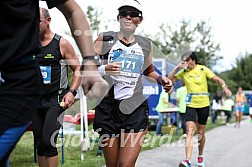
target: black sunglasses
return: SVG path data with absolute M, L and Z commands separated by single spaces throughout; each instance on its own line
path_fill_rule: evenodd
M 136 11 L 128 11 L 122 10 L 120 11 L 119 12 L 119 16 L 126 17 L 128 16 L 133 17 L 141 17 L 141 13 L 140 13 Z

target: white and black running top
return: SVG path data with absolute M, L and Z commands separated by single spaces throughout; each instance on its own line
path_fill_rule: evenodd
M 136 34 L 134 43 L 126 44 L 122 41 L 118 39 L 118 32 L 107 32 L 102 34 L 103 36 L 103 46 L 102 51 L 103 55 L 101 55 L 101 59 L 103 59 L 103 64 L 107 64 L 115 62 L 121 62 L 121 66 L 120 75 L 116 75 L 104 76 L 104 77 L 112 86 L 109 92 L 109 97 L 115 99 L 120 100 L 127 99 L 135 95 L 142 95 L 143 87 L 141 76 L 144 71 L 151 65 L 147 61 L 147 57 L 149 56 L 151 49 L 151 44 L 150 40 L 144 37 L 138 36 Z

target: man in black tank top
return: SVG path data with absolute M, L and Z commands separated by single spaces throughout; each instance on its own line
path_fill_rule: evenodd
M 70 107 L 74 102 L 74 98 L 77 92 L 76 92 L 80 84 L 81 79 L 79 73 L 80 67 L 80 63 L 76 54 L 75 53 L 73 48 L 69 42 L 65 39 L 57 34 L 53 33 L 50 28 L 50 24 L 51 18 L 48 10 L 44 8 L 40 8 L 40 38 L 42 46 L 42 49 L 40 53 L 36 55 L 36 58 L 42 74 L 43 79 L 42 94 L 37 111 L 35 113 L 32 121 L 34 137 L 35 137 L 39 165 L 46 164 L 50 166 L 54 165 L 57 166 L 58 158 L 58 153 L 55 144 L 57 140 L 57 135 L 55 135 L 55 131 L 58 135 L 58 131 L 63 121 L 63 115 L 64 110 Z M 60 63 L 64 60 L 71 63 L 69 66 L 73 72 L 73 75 L 70 86 L 68 80 L 68 66 Z M 54 139 L 52 142 L 51 139 L 54 135 Z

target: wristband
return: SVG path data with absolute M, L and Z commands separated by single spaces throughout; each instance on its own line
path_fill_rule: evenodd
M 105 66 L 107 65 L 102 65 L 98 67 L 98 70 L 100 74 L 100 75 L 104 76 L 102 75 L 106 75 Z
M 160 79 L 162 76 L 160 74 L 156 79 L 157 83 L 161 84 Z
M 87 56 L 83 57 L 83 63 L 85 66 L 85 62 L 89 60 L 93 61 L 97 66 L 101 65 L 101 60 L 99 56 L 100 55 L 96 55 L 94 56 Z

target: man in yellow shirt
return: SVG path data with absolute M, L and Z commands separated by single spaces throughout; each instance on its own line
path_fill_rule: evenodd
M 207 83 L 207 79 L 210 79 L 219 83 L 223 89 L 224 93 L 228 96 L 232 94 L 223 80 L 214 74 L 210 69 L 205 66 L 198 63 L 198 60 L 195 52 L 190 51 L 184 54 L 182 61 L 179 65 L 175 67 L 173 71 L 169 74 L 168 78 L 175 82 L 180 79 L 184 79 L 187 90 L 187 94 L 186 101 L 187 104 L 185 117 L 187 133 L 186 144 L 186 159 L 180 162 L 179 167 L 191 167 L 191 160 L 193 145 L 193 137 L 197 126 L 199 150 L 198 157 L 198 161 L 197 165 L 200 167 L 205 166 L 203 158 L 203 152 L 205 141 L 205 127 L 209 114 L 209 107 L 210 103 Z M 176 72 L 180 69 L 180 70 L 177 74 Z

